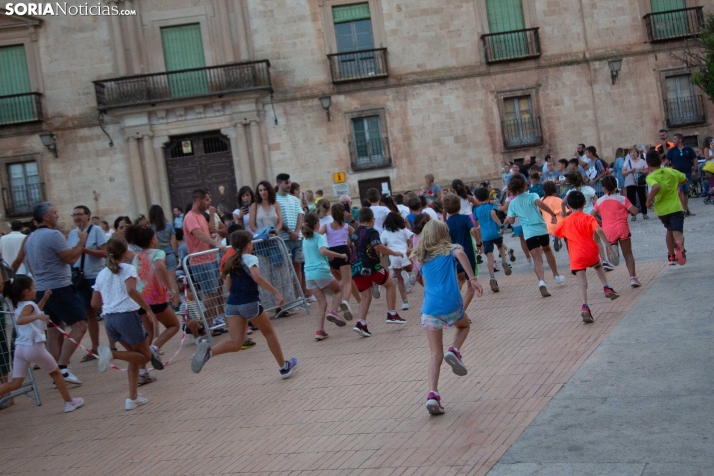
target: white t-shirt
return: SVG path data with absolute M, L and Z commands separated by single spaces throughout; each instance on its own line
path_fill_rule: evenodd
M 11 265 L 17 257 L 22 246 L 27 236 L 18 231 L 12 231 L 0 239 L 0 252 L 5 262 Z M 18 269 L 17 274 L 28 274 L 25 266 L 23 262 Z
M 380 233 L 380 241 L 389 248 L 395 251 L 406 253 L 408 248 L 408 240 L 412 238 L 413 233 L 405 228 L 394 232 L 386 230 Z
M 376 205 L 371 205 L 370 207 L 374 215 L 375 220 L 374 227 L 380 234 L 383 230 L 383 224 L 387 216 L 390 212 L 390 209 L 384 206 Z
M 637 176 L 642 173 L 646 172 L 648 169 L 646 161 L 641 158 L 637 161 L 633 161 L 628 153 L 628 155 L 623 164 L 623 171 L 636 170 L 637 172 L 629 174 L 624 177 L 625 180 L 624 185 L 627 186 L 633 186 L 637 185 Z
M 16 326 L 17 336 L 15 345 L 22 345 L 31 346 L 39 342 L 45 342 L 46 340 L 45 331 L 47 327 L 46 323 L 39 319 L 27 324 Z M 25 307 L 30 306 L 34 308 L 31 314 L 42 314 L 39 308 L 34 302 L 28 301 L 22 301 L 24 302 L 19 302 L 15 311 L 15 319 L 17 320 Z
M 459 197 L 460 201 L 461 208 L 460 209 L 459 214 L 464 215 L 471 215 L 473 206 L 469 200 Z
M 328 215 L 324 217 L 319 219 L 319 226 L 321 227 L 325 225 L 328 225 L 334 221 L 334 220 L 331 215 Z
M 422 210 L 423 213 L 429 215 L 432 220 L 439 220 L 443 221 L 443 218 L 440 218 L 438 214 L 431 208 L 427 207 Z
M 592 187 L 588 186 L 582 186 L 579 191 L 585 196 L 586 202 L 584 209 L 583 208 L 584 213 L 589 214 L 592 212 L 594 205 L 594 198 L 596 198 L 596 191 Z M 567 204 L 566 196 L 575 189 L 567 190 L 564 200 Z
M 127 293 L 125 281 L 130 278 L 138 278 L 137 272 L 135 267 L 129 264 L 121 263 L 119 273 L 115 274 L 108 268 L 104 268 L 98 275 L 93 289 L 101 294 L 103 302 L 102 310 L 103 314 L 109 314 L 136 311 L 141 308 Z
M 402 204 L 398 204 L 396 205 L 402 217 L 406 220 L 407 220 L 407 218 L 410 213 L 410 211 L 408 207 Z

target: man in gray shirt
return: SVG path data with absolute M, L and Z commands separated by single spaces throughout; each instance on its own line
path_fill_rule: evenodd
M 90 223 L 90 210 L 84 204 L 74 207 L 72 217 L 77 228 L 71 229 L 67 241 L 69 247 L 75 247 L 79 242 L 79 231 L 86 231 L 88 235 L 82 256 L 71 266 L 75 268 L 83 268 L 85 280 L 77 289 L 79 295 L 83 302 L 87 318 L 88 329 L 92 345 L 92 351 L 96 356 L 99 343 L 99 326 L 96 309 L 92 308 L 91 303 L 93 288 L 97 276 L 104 267 L 107 255 L 105 249 L 106 238 L 101 227 Z M 92 354 L 86 354 L 80 362 L 86 362 L 96 359 Z
M 41 202 L 34 207 L 33 216 L 40 227 L 26 239 L 23 249 L 33 274 L 37 292 L 35 301 L 39 302 L 48 288 L 52 293 L 43 310 L 51 318 L 52 322 L 59 326 L 63 323 L 71 328 L 69 334 L 77 343 L 81 341 L 87 329 L 87 319 L 82 301 L 72 284 L 70 266 L 80 258 L 87 240 L 87 234 L 84 230 L 78 232 L 79 243 L 71 249 L 61 232 L 56 229 L 59 218 L 56 208 L 50 202 Z M 50 326 L 47 330 L 47 345 L 49 351 L 57 361 L 65 380 L 70 383 L 81 384 L 81 382 L 67 367 L 76 347 L 70 340 L 65 340 L 59 330 Z

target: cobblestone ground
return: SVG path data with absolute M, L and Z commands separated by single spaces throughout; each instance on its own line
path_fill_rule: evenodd
M 171 366 L 156 374 L 158 382 L 140 388 L 150 403 L 131 412 L 124 411 L 126 376 L 117 370 L 99 374 L 94 363 L 79 363 L 80 355 L 74 355 L 72 369 L 85 384 L 70 391 L 86 400 L 86 406 L 71 414 L 62 413 L 61 400 L 47 375 L 37 374 L 44 405 L 37 407 L 29 399 L 19 398 L 13 406 L 1 412 L 0 474 L 128 475 L 219 474 L 223 473 L 385 475 L 434 474 L 485 474 L 664 270 L 664 229 L 656 218 L 631 224 L 642 289 L 631 289 L 624 263 L 609 274 L 610 283 L 622 296 L 613 302 L 603 298 L 595 273 L 590 273 L 591 303 L 596 323 L 584 326 L 580 318 L 576 280 L 569 274 L 564 251 L 557 258 L 568 278 L 562 286 L 551 285 L 552 298 L 540 298 L 535 278 L 518 251 L 514 275 L 500 278 L 501 293 L 495 294 L 488 290 L 467 309 L 473 320 L 471 332 L 462 350 L 469 375 L 459 378 L 443 365 L 440 389 L 447 414 L 431 418 L 425 409 L 428 344 L 419 323 L 421 289 L 409 295 L 411 310 L 401 313 L 408 321 L 405 326 L 385 325 L 386 305 L 383 299 L 374 302 L 369 322 L 373 337 L 363 338 L 347 328 L 327 327 L 330 337 L 322 342 L 314 342 L 314 315 L 298 315 L 273 322 L 287 356 L 298 355 L 301 365 L 292 379 L 282 381 L 262 336 L 254 335 L 258 345 L 250 350 L 212 359 L 198 376 L 188 369 L 194 346 L 188 343 Z M 714 208 L 694 203 L 698 216 L 685 221 L 689 253 L 702 249 L 711 230 Z M 178 338 L 166 345 L 166 356 L 172 355 L 178 346 Z M 444 334 L 446 347 L 453 335 L 451 329 Z

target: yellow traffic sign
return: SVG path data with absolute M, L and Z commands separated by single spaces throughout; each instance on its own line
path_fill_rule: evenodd
M 344 183 L 345 181 L 345 173 L 343 172 L 339 172 L 333 174 L 334 183 L 338 184 L 340 183 Z

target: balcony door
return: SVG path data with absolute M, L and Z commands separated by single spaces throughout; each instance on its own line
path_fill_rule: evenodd
M 177 71 L 195 68 L 202 68 L 206 67 L 200 24 L 185 25 L 161 28 L 161 33 L 166 72 Z M 172 98 L 176 98 L 205 95 L 209 93 L 208 81 L 205 70 L 168 74 L 168 86 Z
M 29 95 L 19 96 L 14 95 L 32 93 L 26 57 L 25 49 L 23 45 L 0 47 L 0 124 L 8 124 L 32 121 L 35 117 L 33 106 L 33 97 Z
M 523 97 L 508 98 L 504 99 L 504 132 L 508 144 L 513 146 L 518 145 L 532 144 L 537 141 L 538 134 L 532 109 L 532 101 L 530 96 L 521 96 Z
M 525 24 L 522 4 L 521 0 L 486 0 L 487 12 L 489 24 L 489 34 L 495 34 L 500 33 L 502 34 L 490 38 L 493 56 L 496 60 L 501 59 L 522 57 L 528 55 L 528 42 L 527 33 L 519 30 L 525 29 Z
M 677 10 L 682 10 L 686 8 L 686 0 L 651 0 L 652 13 L 655 14 L 653 19 L 654 25 L 654 39 L 674 38 L 688 35 L 689 31 L 689 25 L 687 11 L 674 11 Z
M 371 50 L 375 48 L 370 11 L 368 2 L 361 4 L 333 7 L 332 11 L 334 23 L 337 52 L 340 53 L 339 60 L 340 77 L 363 77 L 377 74 L 377 66 L 374 51 L 369 51 L 362 53 L 357 52 L 367 50 Z
M 670 124 L 675 125 L 690 124 L 696 122 L 699 116 L 696 103 L 693 86 L 690 75 L 679 75 L 665 78 L 667 101 L 667 113 Z
M 382 165 L 385 161 L 384 146 L 381 125 L 379 116 L 367 116 L 369 117 L 356 118 L 352 120 L 354 139 L 354 144 L 356 155 L 356 163 L 352 165 L 354 169 L 368 168 Z

